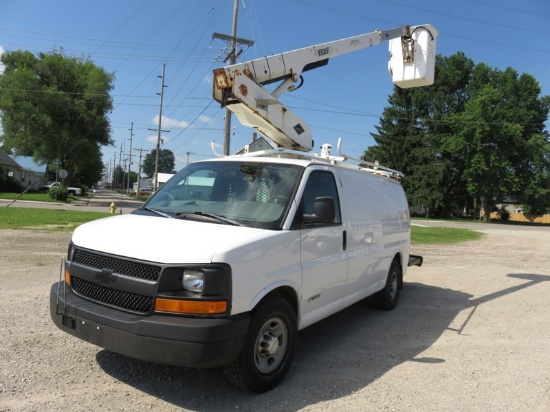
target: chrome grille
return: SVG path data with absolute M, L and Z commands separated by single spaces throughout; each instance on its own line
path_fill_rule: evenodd
M 102 255 L 95 253 L 77 249 L 74 254 L 73 261 L 80 264 L 99 269 L 109 269 L 116 273 L 147 280 L 157 281 L 161 271 L 160 267 L 143 263 L 131 261 L 109 256 Z
M 119 290 L 113 289 L 78 278 L 71 276 L 71 282 L 73 289 L 81 295 L 85 297 L 111 305 L 135 312 L 146 313 L 151 311 L 153 303 L 153 299 L 152 297 Z

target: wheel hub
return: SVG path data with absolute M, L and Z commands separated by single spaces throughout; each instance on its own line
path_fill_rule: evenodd
M 270 356 L 274 354 L 278 351 L 279 347 L 279 341 L 277 337 L 270 331 L 265 331 L 259 343 L 260 349 L 260 353 L 264 356 Z
M 254 354 L 254 360 L 257 370 L 262 373 L 271 373 L 279 368 L 284 360 L 288 349 L 288 334 L 287 327 L 281 319 L 276 317 L 272 317 L 266 321 L 257 336 Z

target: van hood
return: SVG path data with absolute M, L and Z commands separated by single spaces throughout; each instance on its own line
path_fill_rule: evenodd
M 262 231 L 262 229 L 191 221 L 160 217 L 128 214 L 104 218 L 84 224 L 76 228 L 72 237 L 73 245 L 96 251 L 143 260 L 170 264 L 189 263 L 211 263 L 215 253 L 223 252 L 246 237 Z

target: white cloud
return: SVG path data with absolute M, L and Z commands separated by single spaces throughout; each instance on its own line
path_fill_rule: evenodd
M 152 135 L 146 138 L 148 139 L 145 139 L 149 142 L 155 143 L 156 145 L 157 141 L 157 135 Z M 162 139 L 162 136 L 161 137 Z
M 213 121 L 214 121 L 212 117 L 204 115 L 200 115 L 198 118 L 199 121 L 203 123 L 213 123 Z
M 165 116 L 162 116 L 162 122 L 161 126 L 163 129 L 166 128 L 172 128 L 179 129 L 177 128 L 183 129 L 189 127 L 189 123 L 185 121 L 179 121 L 175 119 L 169 118 Z M 153 118 L 153 122 L 157 125 L 159 124 L 159 117 L 158 115 Z
M 1 62 L 0 65 L 0 75 L 3 74 L 4 70 L 4 66 L 5 67 Z M 5 50 L 1 45 L 0 48 L 0 57 L 5 51 Z
M 147 141 L 153 143 L 155 146 L 157 142 L 157 135 L 155 134 L 156 135 L 152 135 L 146 138 Z M 170 137 L 166 136 L 165 136 L 161 134 L 160 139 L 160 143 L 161 145 L 170 141 Z
M 162 115 L 162 120 L 161 129 L 185 129 L 193 126 L 188 122 L 183 120 L 179 120 L 171 118 Z M 212 117 L 205 115 L 201 115 L 196 119 L 200 122 L 206 124 L 214 123 L 214 119 Z M 153 118 L 153 123 L 158 126 L 158 121 L 159 117 L 158 115 Z

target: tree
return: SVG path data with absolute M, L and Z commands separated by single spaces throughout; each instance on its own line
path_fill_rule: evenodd
M 446 120 L 451 114 L 461 110 L 467 98 L 467 86 L 474 63 L 461 52 L 449 57 L 436 56 L 436 80 L 434 85 L 429 87 L 406 89 L 395 88 L 389 99 L 390 106 L 384 109 L 380 122 L 380 126 L 376 126 L 378 133 L 372 135 L 377 144 L 365 151 L 365 157 L 368 161 L 374 154 L 380 163 L 403 172 L 405 176 L 402 183 L 411 203 L 424 206 L 428 212 L 433 210 L 448 217 L 453 211 L 464 207 L 466 190 L 461 180 L 462 168 L 461 162 L 446 150 L 443 143 L 448 139 L 452 132 Z
M 73 176 L 76 181 L 90 187 L 99 182 L 102 178 L 105 165 L 102 160 L 101 148 L 97 145 L 90 145 L 88 156 L 79 160 L 75 165 L 74 173 Z
M 510 68 L 503 71 L 492 69 L 483 64 L 477 64 L 472 75 L 470 98 L 461 113 L 457 113 L 453 119 L 454 137 L 448 146 L 457 156 L 462 156 L 465 163 L 463 177 L 471 196 L 483 198 L 484 220 L 489 220 L 491 210 L 496 203 L 500 203 L 508 195 L 528 203 L 527 208 L 539 209 L 538 202 L 549 198 L 543 184 L 548 181 L 548 133 L 544 131 L 544 125 L 550 108 L 548 98 L 539 98 L 540 88 L 533 76 L 525 74 L 519 76 L 517 72 Z
M 121 165 L 117 165 L 114 170 L 112 174 L 110 182 L 113 184 L 114 189 L 126 190 L 131 191 L 135 182 L 137 182 L 137 172 L 132 171 L 128 175 L 128 171 L 123 169 Z M 131 178 L 128 180 L 128 176 Z
M 125 187 L 126 183 L 126 177 L 125 172 L 121 165 L 116 165 L 116 166 L 113 171 L 113 174 L 111 180 L 113 189 L 121 189 L 121 190 Z
M 544 135 L 538 134 L 533 137 L 527 144 L 536 147 L 528 149 L 534 154 L 530 161 L 530 166 L 526 172 L 532 175 L 527 179 L 527 183 L 524 188 L 521 200 L 524 213 L 529 214 L 542 214 L 550 212 L 550 145 Z
M 175 157 L 172 151 L 168 149 L 160 149 L 159 153 L 158 172 L 161 173 L 175 173 L 174 169 L 175 163 Z M 153 149 L 150 153 L 146 154 L 143 164 L 143 173 L 148 177 L 153 177 L 155 171 L 156 153 L 156 149 Z
M 69 173 L 67 184 L 76 179 L 76 172 L 82 174 L 84 169 L 92 165 L 99 166 L 97 159 L 101 160 L 101 146 L 112 144 L 109 121 L 107 115 L 112 109 L 112 100 L 109 94 L 113 87 L 114 76 L 96 65 L 88 58 L 66 57 L 63 52 L 54 50 L 48 53 L 40 53 L 36 56 L 27 51 L 18 51 L 3 53 L 1 60 L 5 67 L 0 79 L 0 108 L 4 133 L 3 142 L 6 147 L 14 149 L 21 154 L 32 155 L 36 161 L 50 164 L 63 162 L 63 166 Z
M 437 56 L 435 84 L 429 87 L 401 90 L 396 87 L 389 100 L 390 106 L 385 109 L 376 133 L 372 134 L 377 144 L 365 152 L 366 159 L 375 154 L 387 166 L 402 170 L 405 174 L 403 185 L 411 202 L 437 210 L 442 216 L 448 216 L 455 210 L 470 209 L 483 198 L 486 218 L 494 205 L 510 195 L 523 203 L 525 210 L 542 211 L 550 205 L 550 146 L 548 133 L 544 129 L 550 106 L 550 97 L 539 97 L 541 90 L 536 80 L 528 74 L 519 75 L 511 68 L 501 71 L 482 64 L 476 65 L 461 52 L 449 57 Z
M 464 53 L 460 52 L 448 57 L 437 56 L 436 65 L 437 78 L 433 86 L 414 89 L 415 101 L 418 106 L 425 137 L 422 149 L 424 156 L 420 163 L 414 166 L 412 200 L 417 204 L 421 203 L 434 209 L 443 217 L 450 217 L 453 213 L 461 211 L 468 206 L 467 192 L 462 177 L 464 165 L 462 159 L 447 149 L 446 144 L 452 137 L 452 129 L 448 120 L 454 113 L 462 111 L 469 97 L 468 87 L 474 65 L 473 61 L 466 57 Z M 437 202 L 430 203 L 430 199 L 437 199 Z
M 418 107 L 413 103 L 413 97 L 409 89 L 401 89 L 396 87 L 393 94 L 388 99 L 389 106 L 384 109 L 380 122 L 380 126 L 376 126 L 378 133 L 372 135 L 378 145 L 369 148 L 364 154 L 365 160 L 378 162 L 383 165 L 404 172 L 403 186 L 407 192 L 414 195 L 409 197 L 409 201 L 421 204 L 438 204 L 441 200 L 437 191 L 431 190 L 423 192 L 418 184 L 421 180 L 421 173 L 425 173 L 426 169 L 416 175 L 416 168 L 421 164 L 430 169 L 426 175 L 433 179 L 437 169 L 432 163 L 429 151 L 425 149 L 425 137 L 419 123 Z

